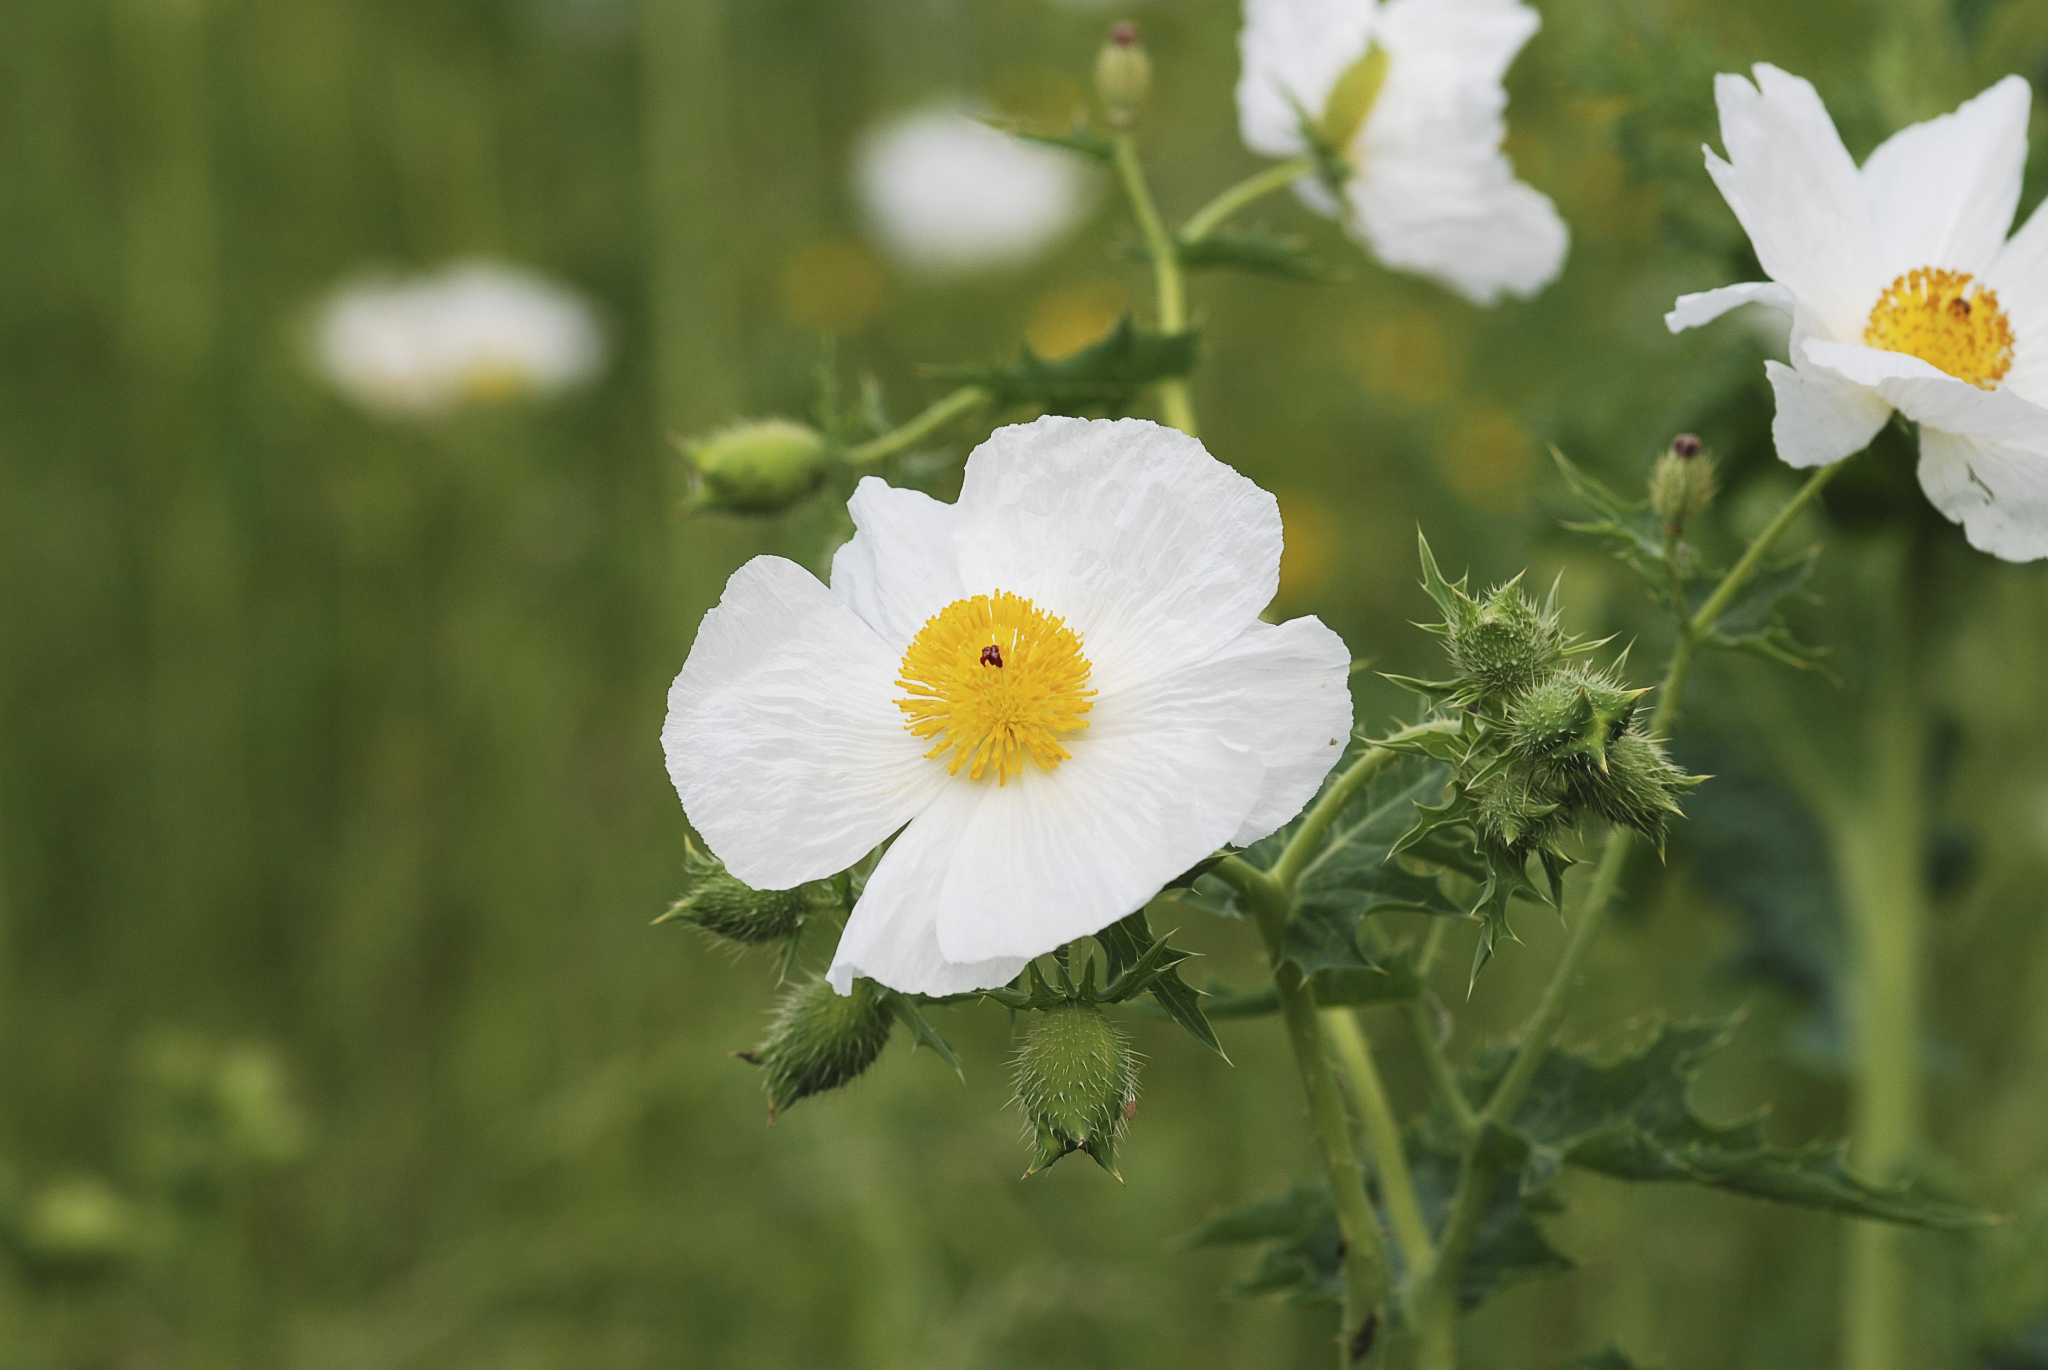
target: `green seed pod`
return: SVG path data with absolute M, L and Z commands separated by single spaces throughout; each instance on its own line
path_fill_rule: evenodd
M 777 513 L 800 501 L 822 482 L 831 464 L 827 440 L 811 427 L 785 419 L 766 419 L 734 424 L 701 441 L 683 443 L 685 456 L 698 477 L 700 507 L 740 513 Z
M 1135 122 L 1149 94 L 1151 82 L 1151 63 L 1134 24 L 1124 20 L 1115 25 L 1097 57 L 1094 74 L 1095 87 L 1109 124 L 1116 129 L 1128 128 Z
M 1120 1181 L 1114 1157 L 1136 1102 L 1138 1063 L 1125 1035 L 1095 1004 L 1075 1002 L 1032 1014 L 1024 1027 L 1014 1067 L 1015 1099 L 1032 1129 L 1035 1153 L 1026 1178 L 1074 1151 L 1083 1151 Z
M 1671 531 L 1677 532 L 1709 506 L 1718 491 L 1716 464 L 1713 457 L 1704 451 L 1698 437 L 1686 434 L 1681 436 L 1655 461 L 1649 483 L 1649 496 L 1652 509 Z
M 1465 600 L 1447 624 L 1447 650 L 1456 669 L 1475 684 L 1482 695 L 1497 696 L 1529 689 L 1563 659 L 1567 643 L 1553 609 L 1536 605 L 1512 583 L 1495 589 L 1482 601 Z
M 885 1045 L 894 1019 L 882 989 L 871 980 L 855 980 L 850 994 L 842 996 L 821 978 L 792 988 L 781 998 L 762 1044 L 740 1058 L 763 1068 L 771 1122 L 799 1100 L 849 1083 L 872 1065 Z
M 696 879 L 687 893 L 670 907 L 655 923 L 680 922 L 691 924 L 717 937 L 742 945 L 753 946 L 785 941 L 799 932 L 812 901 L 807 887 L 778 891 L 754 890 L 726 872 L 722 866 L 714 866 Z
M 1576 799 L 1614 824 L 1634 829 L 1655 841 L 1661 850 L 1668 819 L 1683 815 L 1678 798 L 1706 778 L 1688 773 L 1671 761 L 1660 743 L 1636 731 L 1625 732 L 1607 748 L 1607 769 L 1587 772 L 1578 781 Z

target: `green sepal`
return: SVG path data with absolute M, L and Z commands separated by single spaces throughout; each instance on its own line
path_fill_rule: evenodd
M 1110 1002 L 1124 1002 L 1142 993 L 1149 994 L 1160 1010 L 1208 1049 L 1228 1063 L 1228 1058 L 1203 1008 L 1204 993 L 1185 983 L 1178 968 L 1192 953 L 1169 946 L 1171 932 L 1155 940 L 1145 912 L 1141 910 L 1094 935 L 1105 955 L 1110 983 L 1103 996 Z
M 1109 138 L 1095 131 L 1084 122 L 1077 121 L 1067 133 L 1053 133 L 1031 129 L 1009 122 L 991 119 L 982 121 L 990 127 L 1026 142 L 1070 152 L 1107 164 L 1114 161 L 1114 145 Z
M 889 1012 L 911 1033 L 913 1050 L 922 1047 L 929 1048 L 965 1083 L 964 1068 L 955 1050 L 922 1013 L 916 1000 L 911 996 L 896 991 L 884 989 L 883 1001 Z
M 1300 236 L 1253 227 L 1234 229 L 1215 229 L 1194 240 L 1176 241 L 1177 258 L 1188 271 L 1232 270 L 1265 277 L 1316 283 L 1334 283 L 1345 279 L 1345 275 L 1314 256 Z M 1149 257 L 1140 246 L 1139 255 Z
M 1104 412 L 1118 410 L 1140 392 L 1156 383 L 1190 374 L 1198 358 L 1198 335 L 1192 330 L 1165 334 L 1140 327 L 1127 314 L 1104 339 L 1056 361 L 1040 357 L 1026 345 L 1012 363 L 989 366 L 950 366 L 931 369 L 930 375 L 958 384 L 978 385 L 989 391 L 997 407 L 1029 406 L 1060 413 Z

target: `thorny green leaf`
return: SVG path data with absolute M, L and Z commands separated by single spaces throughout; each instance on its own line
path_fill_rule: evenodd
M 1012 363 L 989 366 L 955 366 L 932 368 L 930 375 L 958 384 L 973 384 L 988 389 L 999 407 L 1028 405 L 1066 414 L 1118 410 L 1138 392 L 1155 383 L 1189 374 L 1196 362 L 1199 341 L 1193 329 L 1170 334 L 1139 328 L 1127 314 L 1106 338 L 1057 361 L 1041 358 L 1026 345 Z
M 964 1069 L 955 1051 L 947 1040 L 926 1019 L 915 1000 L 909 996 L 895 991 L 884 991 L 884 1006 L 910 1031 L 914 1051 L 917 1047 L 928 1047 L 964 1082 Z
M 1988 1220 L 1976 1210 L 1910 1188 L 1873 1186 L 1848 1172 L 1839 1144 L 1778 1147 L 1766 1141 L 1759 1116 L 1730 1124 L 1712 1124 L 1695 1113 L 1689 1095 L 1702 1064 L 1730 1040 L 1741 1017 L 1660 1026 L 1643 1046 L 1607 1061 L 1554 1048 L 1543 1057 L 1524 1103 L 1496 1140 L 1518 1158 L 1524 1188 L 1540 1190 L 1563 1164 L 1575 1165 L 1619 1180 L 1688 1182 L 1795 1205 L 1911 1225 L 1952 1229 L 1975 1227 Z M 1468 1073 L 1472 1097 L 1488 1097 L 1507 1069 L 1513 1052 L 1502 1048 L 1485 1054 Z
M 1077 122 L 1067 133 L 1053 133 L 1029 129 L 1016 124 L 997 120 L 986 120 L 989 126 L 1026 142 L 1071 152 L 1108 164 L 1114 160 L 1114 148 L 1110 139 L 1096 132 L 1083 122 Z
M 1162 939 L 1154 940 L 1145 912 L 1141 910 L 1094 935 L 1104 952 L 1112 992 L 1128 980 L 1129 986 L 1119 997 L 1124 1000 L 1147 991 L 1163 1012 L 1207 1048 L 1229 1061 L 1202 1007 L 1203 994 L 1185 982 L 1177 966 L 1191 954 L 1171 947 Z M 1134 972 L 1150 959 L 1159 968 L 1141 980 Z
M 1176 245 L 1178 259 L 1188 271 L 1233 270 L 1266 277 L 1321 283 L 1340 281 L 1344 275 L 1310 253 L 1305 240 L 1296 235 L 1255 227 L 1213 230 L 1194 240 L 1180 240 Z M 1133 249 L 1140 258 L 1149 259 L 1149 252 L 1140 243 Z

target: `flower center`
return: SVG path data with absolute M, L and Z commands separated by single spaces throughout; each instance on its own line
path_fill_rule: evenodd
M 1994 389 L 2013 366 L 2015 332 L 1995 293 L 1974 282 L 1972 274 L 1923 266 L 1900 276 L 1884 291 L 1872 311 L 1863 338 L 1870 347 L 1914 356 L 1949 374 L 1984 389 Z
M 1091 668 L 1078 636 L 1059 618 L 1041 611 L 1029 599 L 999 591 L 957 600 L 928 619 L 904 652 L 897 684 L 909 693 L 896 701 L 911 734 L 934 741 L 927 757 L 947 757 L 947 772 L 979 781 L 992 771 L 1001 785 L 1022 771 L 1026 755 L 1048 772 L 1071 756 L 1059 738 L 1085 728 L 1095 692 L 1088 688 Z

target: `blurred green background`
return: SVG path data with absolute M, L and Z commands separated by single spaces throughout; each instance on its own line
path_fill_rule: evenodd
M 1311 1170 L 1295 1075 L 1270 1021 L 1222 1024 L 1232 1069 L 1155 1020 L 1133 1020 L 1149 1062 L 1122 1188 L 1077 1162 L 1024 1183 L 999 1011 L 939 1011 L 968 1065 L 965 1085 L 900 1036 L 870 1076 L 767 1127 L 756 1074 L 729 1057 L 760 1030 L 774 968 L 649 921 L 677 889 L 685 827 L 655 745 L 665 690 L 726 573 L 762 550 L 818 561 L 832 501 L 788 523 L 680 517 L 686 481 L 667 436 L 812 405 L 820 362 L 877 378 L 899 418 L 939 393 L 917 367 L 1078 345 L 1146 295 L 1116 203 L 1032 267 L 938 285 L 894 269 L 864 238 L 848 187 L 848 149 L 866 122 L 946 93 L 1059 125 L 1078 107 L 1108 13 L 1021 0 L 10 0 L 0 81 L 0 1236 L 0 1367 L 1067 1367 L 1315 1365 L 1327 1356 L 1327 1312 L 1231 1299 L 1241 1260 L 1181 1243 L 1200 1218 Z M 1274 200 L 1253 219 L 1302 231 L 1350 276 L 1334 287 L 1200 277 L 1198 399 L 1211 449 L 1279 493 L 1291 527 L 1281 613 L 1318 612 L 1375 664 L 1427 674 L 1413 529 L 1480 578 L 1562 571 L 1573 618 L 1662 647 L 1631 583 L 1560 534 L 1549 442 L 1626 485 L 1676 430 L 1697 428 L 1726 458 L 1723 543 L 1753 527 L 1790 485 L 1769 454 L 1764 338 L 1734 322 L 1674 341 L 1658 320 L 1674 294 L 1755 275 L 1698 162 L 1713 129 L 1710 73 L 1769 58 L 1819 81 L 1855 151 L 2017 69 L 2048 88 L 2048 7 L 2035 0 L 1556 0 L 1511 82 L 1517 169 L 1556 198 L 1576 237 L 1564 282 L 1533 304 L 1483 312 L 1371 266 L 1334 229 Z M 1826 840 L 1772 776 L 1788 734 L 1854 763 L 1859 654 L 1892 630 L 1877 568 L 1906 540 L 1929 616 L 1925 708 L 1937 734 L 1930 1173 L 2017 1219 L 1989 1239 L 1922 1242 L 1929 1335 L 2014 1367 L 2048 1302 L 2040 1223 L 2048 1061 L 2048 748 L 2038 711 L 2048 652 L 2048 574 L 1977 557 L 1912 491 L 1910 447 L 1889 438 L 1811 528 L 1834 547 L 1808 631 L 1835 647 L 1840 684 L 1719 660 L 1701 675 L 1680 756 L 1729 780 L 1595 959 L 1569 1037 L 1652 1014 L 1752 1009 L 1739 1049 L 1705 1083 L 1716 1111 L 1776 1101 L 1784 1138 L 1841 1134 L 1839 939 Z M 1489 1304 L 1473 1325 L 1471 1364 L 1543 1368 L 1613 1339 L 1670 1370 L 1825 1366 L 1834 1354 L 1841 1222 L 1712 1195 L 1576 1181 L 1556 1237 L 1581 1270 Z M 482 252 L 533 266 L 589 294 L 606 317 L 615 360 L 601 383 L 567 400 L 410 424 L 362 416 L 309 374 L 299 332 L 322 292 L 367 266 L 424 267 Z M 1235 8 L 1164 0 L 1140 8 L 1158 77 L 1142 140 L 1170 215 L 1255 168 L 1234 134 Z M 1533 909 L 1469 1006 L 1445 974 L 1463 1048 L 1515 1023 L 1560 945 L 1558 921 Z M 1246 928 L 1189 927 L 1207 973 L 1244 982 L 1257 965 Z M 2037 113 L 2027 210 L 2041 198 L 2048 120 Z M 1359 717 L 1375 724 L 1406 704 L 1365 683 Z M 1388 1018 L 1396 1092 L 1420 1098 Z

